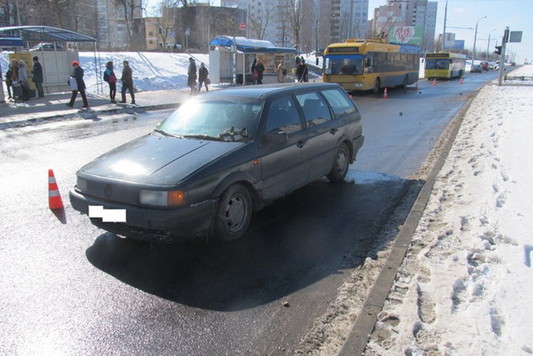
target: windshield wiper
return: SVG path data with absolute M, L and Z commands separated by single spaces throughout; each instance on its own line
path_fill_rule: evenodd
M 180 138 L 180 136 L 175 135 L 160 129 L 154 129 L 154 132 L 160 133 L 164 135 L 165 136 L 171 137 L 175 137 Z
M 198 134 L 196 135 L 185 135 L 181 136 L 184 138 L 199 139 L 211 140 L 216 141 L 220 141 L 222 140 L 218 137 L 216 137 L 204 134 Z

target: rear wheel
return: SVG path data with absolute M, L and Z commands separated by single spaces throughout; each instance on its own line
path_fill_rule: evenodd
M 221 240 L 228 241 L 237 239 L 243 236 L 248 228 L 251 220 L 252 212 L 252 200 L 249 190 L 241 184 L 236 184 L 229 187 L 223 194 L 218 205 L 215 221 L 215 237 Z
M 349 150 L 346 144 L 342 143 L 338 148 L 337 153 L 334 164 L 330 172 L 327 176 L 328 180 L 332 182 L 338 182 L 343 181 L 348 171 L 350 158 L 349 157 Z
M 380 80 L 379 78 L 376 78 L 375 83 L 373 90 L 373 93 L 376 94 L 378 93 L 381 87 Z

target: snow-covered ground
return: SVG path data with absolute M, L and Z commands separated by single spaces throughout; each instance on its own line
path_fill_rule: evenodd
M 458 135 L 444 166 L 439 174 L 430 199 L 414 236 L 408 253 L 403 262 L 367 348 L 366 355 L 533 355 L 533 273 L 531 260 L 533 253 L 533 166 L 532 162 L 533 118 L 533 86 L 499 86 L 489 85 L 483 88 L 466 114 Z M 513 74 L 533 75 L 533 66 L 523 66 Z
M 89 93 L 98 93 L 96 77 L 96 65 L 100 64 L 99 73 L 103 73 L 105 69 L 105 64 L 109 61 L 113 61 L 115 70 L 119 78 L 122 70 L 122 64 L 124 60 L 128 60 L 133 72 L 134 84 L 138 91 L 151 91 L 187 88 L 187 73 L 189 61 L 189 57 L 194 57 L 198 68 L 203 61 L 208 67 L 209 61 L 209 54 L 203 54 L 172 53 L 150 52 L 98 52 L 96 62 L 94 52 L 80 52 L 79 55 L 80 66 L 84 69 L 84 79 Z M 0 62 L 4 76 L 8 66 L 8 52 L 0 52 Z

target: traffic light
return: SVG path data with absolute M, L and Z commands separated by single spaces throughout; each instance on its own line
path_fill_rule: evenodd
M 496 47 L 496 51 L 494 51 L 495 54 L 500 55 L 501 55 L 502 51 L 502 46 L 496 46 L 495 49 Z

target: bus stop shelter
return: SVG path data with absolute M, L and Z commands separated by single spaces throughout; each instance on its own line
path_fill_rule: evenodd
M 290 74 L 294 57 L 297 53 L 295 48 L 277 47 L 269 41 L 253 39 L 248 39 L 244 37 L 228 36 L 222 35 L 214 38 L 209 42 L 210 47 L 209 58 L 210 78 L 213 83 L 252 84 L 251 67 L 254 59 L 260 59 L 265 67 L 263 83 L 271 83 L 276 81 L 277 77 L 276 70 L 280 60 L 284 60 L 284 66 Z
M 32 59 L 35 55 L 39 57 L 39 61 L 43 67 L 44 78 L 43 87 L 46 93 L 70 91 L 67 85 L 67 80 L 71 73 L 72 69 L 71 63 L 75 60 L 79 60 L 78 51 L 64 49 L 54 48 L 54 50 L 45 50 L 42 47 L 39 51 L 20 50 L 17 48 L 15 52 L 9 55 L 10 60 L 24 60 L 30 71 L 32 64 Z M 72 42 L 76 43 L 81 42 L 90 43 L 94 43 L 94 53 L 95 67 L 98 72 L 100 66 L 97 59 L 97 39 L 72 31 L 64 29 L 47 26 L 14 26 L 12 27 L 0 27 L 0 37 L 7 38 L 16 38 L 20 39 L 24 42 L 49 42 L 54 43 L 61 42 L 65 43 Z M 34 83 L 30 81 L 30 90 L 34 90 Z M 102 77 L 97 72 L 97 78 Z

